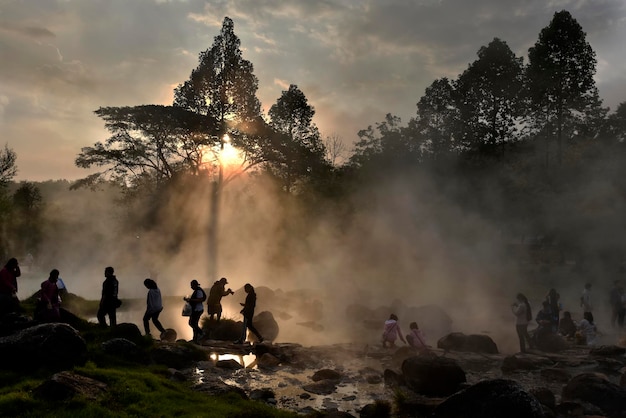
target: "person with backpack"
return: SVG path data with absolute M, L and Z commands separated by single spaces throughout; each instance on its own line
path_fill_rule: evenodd
M 521 293 L 517 293 L 516 300 L 511 306 L 513 314 L 516 316 L 516 330 L 519 340 L 520 352 L 525 353 L 526 351 L 526 341 L 531 349 L 532 348 L 532 344 L 530 336 L 528 332 L 528 325 L 532 318 L 532 314 L 530 305 L 526 296 Z
M 203 303 L 206 299 L 206 294 L 195 279 L 190 282 L 190 286 L 193 291 L 192 295 L 189 297 L 185 297 L 184 300 L 190 304 L 192 308 L 192 311 L 188 322 L 193 331 L 193 342 L 198 343 L 204 334 L 198 324 L 201 317 L 204 311 Z

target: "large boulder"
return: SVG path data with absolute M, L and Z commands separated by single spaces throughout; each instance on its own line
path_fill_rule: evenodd
M 109 355 L 130 361 L 137 362 L 141 362 L 146 360 L 145 357 L 138 346 L 133 342 L 124 338 L 115 338 L 102 342 L 101 345 L 102 351 Z
M 51 401 L 63 401 L 78 395 L 90 400 L 95 400 L 106 393 L 108 387 L 105 383 L 71 372 L 63 371 L 53 375 L 52 377 L 44 382 L 33 390 L 34 396 L 40 399 Z
M 208 354 L 200 349 L 188 343 L 162 343 L 155 346 L 151 352 L 151 358 L 154 363 L 160 364 L 177 369 L 182 369 L 191 367 L 198 361 L 208 360 Z
M 140 330 L 136 324 L 132 323 L 120 323 L 110 329 L 111 336 L 115 338 L 123 338 L 136 343 L 140 342 L 142 339 L 142 334 Z
M 547 416 L 540 402 L 532 395 L 523 389 L 521 385 L 515 381 L 502 379 L 496 379 L 482 381 L 451 396 L 434 409 L 433 417 L 438 418 L 519 418 L 543 418 Z
M 626 389 L 609 381 L 606 376 L 596 373 L 583 373 L 572 378 L 563 389 L 562 394 L 562 401 L 580 401 L 594 405 L 602 410 L 608 417 L 626 417 Z
M 466 335 L 462 333 L 456 332 L 442 337 L 437 343 L 437 347 L 449 351 L 456 351 L 480 353 L 491 354 L 498 354 L 498 349 L 496 344 L 489 336 L 474 334 Z
M 458 391 L 462 384 L 466 382 L 466 377 L 465 373 L 454 359 L 442 357 L 419 356 L 415 356 L 407 359 L 403 362 L 401 367 L 405 382 L 409 388 L 418 393 L 429 396 L 447 396 Z
M 87 356 L 87 349 L 86 342 L 75 329 L 66 324 L 58 323 L 50 323 L 37 325 L 23 330 L 15 334 L 0 339 L 0 358 L 4 359 L 1 367 L 16 370 L 31 370 L 42 368 L 53 370 L 61 370 L 84 364 Z
M 204 332 L 208 339 L 223 341 L 233 341 L 237 340 L 241 337 L 243 322 L 226 319 L 221 319 L 218 323 L 215 319 L 211 320 L 207 319 L 203 321 L 202 326 Z
M 274 318 L 272 313 L 268 311 L 261 312 L 253 318 L 253 323 L 255 327 L 263 337 L 267 341 L 274 341 L 277 337 L 279 333 L 279 327 L 277 322 Z M 249 338 L 255 341 L 256 337 L 250 333 Z

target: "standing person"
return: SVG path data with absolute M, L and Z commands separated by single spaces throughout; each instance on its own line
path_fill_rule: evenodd
M 222 312 L 221 299 L 225 296 L 235 294 L 230 288 L 225 289 L 225 285 L 228 284 L 227 278 L 223 277 L 219 281 L 215 281 L 210 290 L 207 303 L 207 307 L 210 321 L 211 319 L 212 321 L 215 314 L 216 316 L 218 324 L 220 322 Z
M 384 324 L 384 328 L 382 336 L 382 341 L 383 347 L 387 347 L 388 343 L 390 347 L 395 347 L 395 342 L 397 338 L 400 338 L 406 345 L 406 341 L 403 336 L 398 323 L 398 318 L 395 314 L 391 314 L 388 320 L 386 320 Z
M 558 333 L 558 327 L 561 307 L 559 302 L 560 296 L 554 288 L 551 288 L 546 296 L 546 300 L 550 306 L 551 316 L 552 333 Z
M 10 258 L 0 272 L 0 314 L 12 312 L 18 312 L 20 308 L 19 300 L 17 296 L 18 287 L 16 278 L 21 276 L 20 268 L 16 258 Z
M 199 284 L 195 279 L 190 282 L 190 286 L 193 291 L 192 296 L 183 298 L 185 301 L 191 303 L 192 311 L 188 322 L 193 331 L 193 342 L 198 343 L 204 334 L 198 324 L 201 317 L 204 311 L 203 303 L 206 299 L 206 294 Z
M 116 326 L 116 310 L 120 305 L 118 297 L 118 291 L 119 283 L 114 273 L 114 268 L 109 266 L 105 268 L 104 274 L 105 278 L 103 283 L 101 299 L 97 316 L 98 321 L 101 326 L 105 327 L 107 326 L 105 318 L 108 314 L 110 326 L 112 327 Z
M 410 322 L 410 331 L 408 335 L 407 333 L 406 340 L 410 347 L 420 350 L 427 350 L 428 347 L 425 341 L 423 334 L 419 328 L 417 322 Z
M 592 312 L 593 306 L 592 307 L 591 296 L 591 283 L 586 283 L 584 287 L 584 289 L 581 296 L 581 306 L 583 309 L 583 313 L 588 312 Z
M 41 284 L 41 295 L 40 299 L 42 310 L 42 319 L 46 322 L 60 322 L 60 303 L 59 290 L 57 284 L 60 270 L 54 269 L 50 272 L 48 279 Z
M 263 343 L 264 339 L 254 326 L 252 322 L 254 314 L 256 303 L 256 294 L 254 289 L 252 285 L 247 282 L 244 287 L 244 290 L 247 294 L 245 301 L 245 303 L 239 303 L 244 308 L 239 312 L 243 314 L 243 326 L 241 338 L 234 343 L 237 344 L 242 344 L 246 341 L 247 335 L 247 330 L 250 330 L 257 338 L 259 343 Z
M 610 297 L 610 303 L 612 311 L 611 316 L 611 327 L 615 328 L 622 305 L 619 282 L 617 279 L 614 283 L 609 295 Z
M 146 311 L 143 317 L 143 323 L 146 335 L 151 335 L 149 322 L 151 319 L 155 326 L 161 333 L 165 332 L 165 329 L 160 322 L 158 318 L 163 309 L 161 292 L 154 280 L 148 278 L 144 280 L 144 286 L 148 289 L 147 298 L 147 306 Z
M 525 353 L 526 351 L 526 341 L 531 349 L 533 344 L 532 344 L 530 336 L 528 333 L 528 325 L 532 318 L 532 313 L 530 305 L 526 296 L 520 293 L 517 293 L 516 300 L 511 306 L 513 314 L 516 316 L 516 330 L 519 340 L 520 352 Z

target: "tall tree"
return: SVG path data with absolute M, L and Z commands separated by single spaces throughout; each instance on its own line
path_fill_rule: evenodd
M 475 151 L 486 151 L 490 153 L 503 149 L 503 144 L 516 140 L 517 127 L 521 119 L 523 108 L 523 59 L 515 56 L 506 43 L 495 37 L 489 45 L 480 48 L 478 52 L 478 59 L 469 65 L 468 69 L 462 73 L 456 83 L 456 92 L 461 121 L 464 127 L 463 140 Z
M 538 41 L 529 50 L 527 71 L 528 91 L 534 114 L 534 119 L 539 125 L 536 130 L 545 134 L 547 144 L 551 137 L 556 137 L 558 148 L 558 163 L 562 162 L 564 137 L 571 137 L 576 131 L 576 125 L 595 119 L 602 115 L 601 105 L 594 79 L 597 63 L 595 53 L 586 39 L 586 35 L 579 24 L 568 11 L 563 10 L 555 13 L 549 25 L 541 30 Z
M 267 168 L 271 173 L 281 179 L 284 190 L 289 193 L 300 179 L 316 174 L 325 165 L 325 147 L 317 127 L 313 122 L 315 111 L 304 94 L 297 86 L 292 84 L 288 90 L 282 92 L 281 96 L 269 111 L 270 125 L 280 136 L 282 140 L 278 149 L 279 157 L 267 163 Z
M 12 203 L 8 193 L 8 187 L 10 183 L 17 174 L 17 153 L 6 144 L 0 151 L 0 254 L 4 260 L 8 259 L 14 248 L 14 242 L 9 237 L 13 236 L 9 232 L 9 228 L 11 220 Z

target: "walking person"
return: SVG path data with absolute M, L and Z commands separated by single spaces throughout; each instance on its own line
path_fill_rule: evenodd
M 116 326 L 116 310 L 121 304 L 118 298 L 118 293 L 119 283 L 114 273 L 114 268 L 109 266 L 105 268 L 104 274 L 105 278 L 102 288 L 102 294 L 98 311 L 97 316 L 98 321 L 101 326 L 105 327 L 107 326 L 106 319 L 107 315 L 109 318 L 109 323 L 111 327 Z
M 184 300 L 190 304 L 192 308 L 192 311 L 188 322 L 193 331 L 193 342 L 198 343 L 204 334 L 198 324 L 201 317 L 204 311 L 203 303 L 206 299 L 206 294 L 195 279 L 190 282 L 190 286 L 193 291 L 192 295 L 189 297 L 185 297 Z
M 151 319 L 155 326 L 160 332 L 162 335 L 165 331 L 165 329 L 160 322 L 158 318 L 163 309 L 162 298 L 160 290 L 154 280 L 148 278 L 144 280 L 144 286 L 148 289 L 147 298 L 147 306 L 146 311 L 143 317 L 143 323 L 145 331 L 145 335 L 151 335 L 149 322 Z
M 237 344 L 243 344 L 247 338 L 247 330 L 249 330 L 256 336 L 259 343 L 263 343 L 264 339 L 254 326 L 252 322 L 257 299 L 255 291 L 252 285 L 246 282 L 244 289 L 247 295 L 244 303 L 239 303 L 244 308 L 239 312 L 243 314 L 243 326 L 241 338 L 234 343 Z
M 220 322 L 222 311 L 221 301 L 222 297 L 229 295 L 233 295 L 235 293 L 229 288 L 225 290 L 225 285 L 228 284 L 227 278 L 223 277 L 219 281 L 215 281 L 210 290 L 207 302 L 207 308 L 210 321 L 213 320 L 215 314 L 218 323 Z
M 398 323 L 398 318 L 395 314 L 391 314 L 388 320 L 385 321 L 384 326 L 382 337 L 382 345 L 386 348 L 388 344 L 390 348 L 391 347 L 395 347 L 395 342 L 397 338 L 400 338 L 406 345 L 406 341 L 403 336 Z
M 59 290 L 57 284 L 60 270 L 54 269 L 50 273 L 48 279 L 41 284 L 41 291 L 40 302 L 42 310 L 42 320 L 46 322 L 60 322 L 60 306 L 61 300 L 59 296 Z
M 532 318 L 532 314 L 530 305 L 525 295 L 521 293 L 517 293 L 516 300 L 511 306 L 513 314 L 516 316 L 516 330 L 519 340 L 520 352 L 525 353 L 526 351 L 526 342 L 532 349 L 532 342 L 528 330 L 528 325 Z
M 17 295 L 18 288 L 17 281 L 17 277 L 20 277 L 21 273 L 17 258 L 10 258 L 0 272 L 0 314 L 14 312 L 18 312 L 20 309 L 20 304 Z

